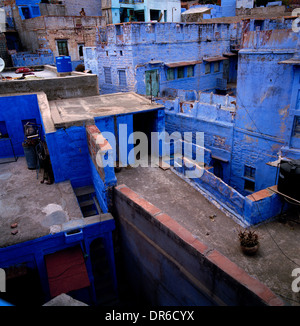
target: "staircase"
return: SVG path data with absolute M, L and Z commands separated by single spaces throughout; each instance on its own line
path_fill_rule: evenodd
M 87 217 L 101 214 L 102 212 L 98 201 L 96 195 L 95 189 L 93 185 L 89 185 L 89 186 L 80 187 L 78 188 L 74 188 L 74 191 L 78 201 L 81 210 L 84 217 Z

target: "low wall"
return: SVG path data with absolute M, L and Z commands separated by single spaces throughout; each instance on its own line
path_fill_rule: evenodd
M 199 171 L 199 178 L 189 178 L 190 182 L 201 190 L 207 193 L 209 198 L 215 200 L 224 208 L 236 217 L 245 225 L 255 225 L 278 215 L 288 206 L 277 193 L 275 193 L 272 189 L 276 190 L 277 185 L 269 188 L 271 189 L 264 189 L 247 196 L 246 197 L 241 194 L 222 180 L 209 171 L 195 164 L 185 157 L 183 160 L 177 162 L 177 165 L 173 168 L 181 174 L 187 176 L 187 171 L 195 169 Z
M 236 16 L 250 15 L 251 16 L 262 16 L 266 17 L 275 16 L 273 17 L 280 16 L 287 16 L 288 14 L 289 13 L 285 12 L 286 8 L 284 5 L 282 6 L 271 6 L 265 7 L 245 8 L 236 8 Z
M 98 79 L 97 75 L 89 74 L 73 74 L 75 75 L 64 77 L 50 78 L 31 80 L 13 80 L 1 83 L 0 94 L 27 93 L 33 93 L 42 92 L 46 93 L 47 97 L 49 101 L 59 98 L 63 99 L 67 98 L 82 97 L 99 95 L 98 83 Z
M 208 250 L 207 246 L 196 238 L 187 230 L 167 215 L 124 185 L 120 185 L 114 188 L 114 216 L 117 223 L 121 238 L 121 247 L 123 251 L 126 268 L 132 290 L 152 304 L 161 306 L 174 305 L 180 306 L 184 305 L 209 306 L 222 305 L 237 306 L 241 305 L 256 306 L 280 306 L 284 303 L 268 288 L 257 280 L 251 277 L 244 271 L 216 250 Z

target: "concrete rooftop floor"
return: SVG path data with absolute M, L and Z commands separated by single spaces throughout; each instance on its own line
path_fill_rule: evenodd
M 240 251 L 237 234 L 242 227 L 190 185 L 170 170 L 165 171 L 159 168 L 140 168 L 124 168 L 117 175 L 118 184 L 125 184 L 134 191 L 162 210 L 187 229 L 196 237 L 207 245 L 209 250 L 216 249 L 246 271 L 250 275 L 266 285 L 288 305 L 300 306 L 300 293 L 293 293 L 291 286 L 293 279 L 292 270 L 300 266 L 299 248 L 300 234 L 300 220 L 296 211 L 259 226 L 255 227 L 260 237 L 260 248 L 256 256 L 246 256 Z M 17 162 L 0 164 L 0 247 L 3 247 L 30 240 L 50 234 L 51 225 L 61 224 L 76 219 L 82 219 L 82 215 L 70 182 L 65 182 L 51 185 L 41 184 L 42 173 L 37 174 L 37 170 L 28 170 L 25 158 L 20 156 Z M 16 236 L 11 234 L 11 223 L 18 223 Z
M 84 123 L 94 123 L 94 118 L 107 116 L 134 113 L 162 108 L 164 106 L 153 102 L 145 97 L 133 92 L 129 92 L 125 93 L 116 93 L 104 95 L 76 98 L 72 98 L 49 101 L 49 108 L 46 107 L 41 109 L 42 116 L 46 114 L 46 111 L 50 109 L 52 120 L 55 128 L 69 127 L 75 125 L 81 125 Z
M 82 219 L 83 217 L 72 187 L 69 181 L 57 184 L 48 185 L 39 183 L 42 179 L 42 169 L 39 174 L 37 170 L 28 170 L 25 157 L 19 157 L 17 161 L 12 163 L 0 164 L 0 247 L 3 247 L 30 240 L 44 236 L 49 234 L 52 225 L 59 225 L 77 219 Z M 17 228 L 13 229 L 10 227 L 14 223 L 18 223 Z M 12 235 L 10 232 L 14 230 L 18 230 L 18 234 Z
M 260 248 L 255 256 L 246 256 L 241 252 L 237 234 L 242 227 L 216 206 L 209 201 L 198 191 L 171 170 L 163 170 L 159 168 L 130 168 L 123 168 L 121 172 L 117 174 L 118 185 L 124 184 L 170 216 L 188 230 L 196 237 L 208 246 L 209 250 L 216 249 L 247 272 L 251 276 L 259 280 L 268 287 L 288 305 L 295 306 L 300 306 L 300 293 L 293 293 L 291 286 L 293 281 L 292 270 L 300 267 L 299 245 L 300 241 L 300 224 L 299 211 L 294 210 L 273 220 L 254 227 L 260 238 Z

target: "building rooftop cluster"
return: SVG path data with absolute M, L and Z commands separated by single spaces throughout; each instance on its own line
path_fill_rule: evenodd
M 299 286 L 294 286 L 294 270 L 300 267 L 299 249 L 300 107 L 300 49 L 299 6 L 297 2 L 238 0 L 199 1 L 99 0 L 79 1 L 0 0 L 0 183 L 0 293 L 4 304 L 22 305 L 23 298 L 16 286 L 20 276 L 35 286 L 30 299 L 36 305 L 104 305 L 123 304 L 129 293 L 143 293 L 145 301 L 155 305 L 280 305 L 300 306 Z M 240 230 L 249 230 L 259 235 L 259 250 L 254 256 L 247 256 L 240 250 L 238 236 Z M 7 291 L 1 291 L 1 271 L 5 271 Z M 170 280 L 179 285 L 171 289 Z

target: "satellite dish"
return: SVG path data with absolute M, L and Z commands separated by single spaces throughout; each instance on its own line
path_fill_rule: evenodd
M 1 57 L 0 60 L 0 73 L 4 70 L 5 66 L 5 63 L 3 59 Z

